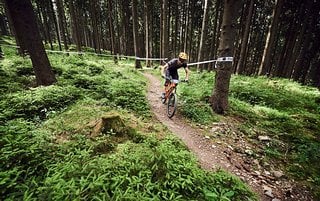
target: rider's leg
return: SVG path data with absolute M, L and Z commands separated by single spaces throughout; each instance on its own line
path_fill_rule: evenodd
M 170 73 L 167 69 L 165 73 L 166 79 L 164 85 L 164 90 L 161 96 L 162 98 L 166 98 L 165 97 L 166 90 L 170 82 L 170 80 L 166 78 L 169 78 L 170 77 Z

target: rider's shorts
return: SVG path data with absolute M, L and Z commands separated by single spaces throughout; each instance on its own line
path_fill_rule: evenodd
M 166 70 L 166 77 L 170 77 L 174 80 L 179 80 L 179 76 L 177 71 L 172 71 Z

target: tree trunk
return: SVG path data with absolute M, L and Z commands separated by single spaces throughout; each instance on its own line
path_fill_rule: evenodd
M 258 75 L 260 60 L 261 62 L 261 56 L 263 52 L 263 46 L 262 48 L 260 44 L 263 44 L 264 40 L 264 33 L 266 29 L 262 27 L 261 29 L 261 33 L 255 34 L 254 33 L 253 41 L 252 39 L 253 43 L 251 46 L 251 49 L 249 46 L 249 54 L 252 55 L 251 58 L 252 62 L 250 64 L 249 75 Z M 258 18 L 264 18 L 259 15 L 260 13 L 257 13 L 259 14 L 255 16 Z M 257 48 L 253 48 L 257 45 L 258 43 L 258 47 Z
M 101 45 L 100 41 L 99 26 L 99 21 L 98 16 L 100 11 L 97 4 L 98 4 L 97 0 L 92 0 L 90 1 L 91 7 L 91 17 L 92 23 L 93 37 L 93 41 L 95 45 L 95 49 L 96 53 L 101 54 Z
M 120 45 L 121 39 L 121 27 L 118 22 L 120 21 L 120 15 L 116 14 L 114 14 L 115 16 L 114 22 L 115 28 L 115 46 L 117 54 L 117 61 L 118 59 L 118 55 L 122 53 Z M 117 11 L 114 13 L 119 13 L 120 11 L 120 6 L 118 1 L 115 1 L 116 5 L 114 7 L 116 8 L 113 10 Z
M 244 34 L 245 27 L 246 23 L 245 22 L 246 16 L 248 12 L 249 2 L 249 0 L 245 0 L 245 4 L 244 2 L 241 9 L 241 13 L 239 17 L 239 28 L 237 29 L 235 38 L 236 38 L 234 46 L 234 51 L 233 58 L 234 56 L 233 67 L 233 73 L 235 74 L 237 70 L 237 66 L 239 58 L 241 45 Z
M 293 52 L 292 50 L 292 55 L 288 64 L 288 70 L 286 72 L 285 77 L 290 79 L 293 73 L 294 65 L 298 57 L 300 48 L 301 48 L 303 37 L 305 36 L 306 24 L 307 24 L 306 21 L 305 21 L 302 26 L 302 29 L 300 25 L 298 28 L 300 31 L 298 32 L 300 32 L 294 45 Z M 306 18 L 307 20 L 307 17 Z
M 181 10 L 179 10 L 183 13 L 181 13 L 182 17 L 181 21 L 180 30 L 179 45 L 178 47 L 180 52 L 183 48 L 184 50 L 184 44 L 185 38 L 184 40 L 186 28 L 186 22 L 187 14 L 188 12 L 186 3 L 184 2 L 185 3 L 180 3 L 182 4 L 181 6 Z
M 43 2 L 39 3 L 39 0 L 36 0 L 35 3 L 36 3 L 36 7 L 35 12 L 38 18 L 38 23 L 40 34 L 42 37 L 42 41 L 43 39 L 46 45 L 48 41 L 48 40 L 46 29 L 45 30 L 44 24 L 45 22 L 43 16 L 42 6 L 40 4 L 42 3 L 43 5 Z
M 184 36 L 183 51 L 186 52 L 187 50 L 187 45 L 188 35 L 189 25 L 190 19 L 189 21 L 190 15 L 189 9 L 190 5 L 190 0 L 187 0 L 186 2 L 186 6 L 185 21 Z
M 3 0 L 7 6 L 13 21 L 13 25 L 17 33 L 26 45 L 29 54 L 32 62 L 34 71 L 36 76 L 37 84 L 40 85 L 46 85 L 44 86 L 50 85 L 56 82 L 55 76 L 52 70 L 42 42 L 38 27 L 36 23 L 36 17 L 33 11 L 33 8 L 30 0 Z
M 60 51 L 62 51 L 61 41 L 60 37 L 58 24 L 56 15 L 54 11 L 53 4 L 52 0 L 50 0 L 49 5 L 50 12 L 52 16 L 53 22 L 54 20 L 54 25 L 57 37 L 59 48 Z
M 205 0 L 204 5 L 204 13 L 202 22 L 201 35 L 199 48 L 198 55 L 198 61 L 202 61 L 204 57 L 206 47 L 203 46 L 205 46 L 204 44 L 207 39 L 207 33 L 208 27 L 207 29 L 208 21 L 208 11 L 211 6 L 211 0 Z M 197 68 L 198 73 L 199 71 L 202 72 L 203 70 L 203 65 L 199 65 L 198 63 Z
M 79 52 L 81 52 L 81 41 L 79 25 L 79 20 L 76 14 L 75 8 L 73 0 L 69 0 L 70 17 L 72 30 L 72 38 L 76 45 L 78 53 Z
M 58 20 L 60 29 L 60 31 L 64 44 L 64 48 L 67 52 L 68 48 L 68 44 L 66 35 L 65 20 L 65 15 L 64 8 L 62 0 L 56 0 L 56 4 L 58 16 Z
M 133 30 L 134 46 L 135 57 L 139 57 L 139 51 L 138 46 L 139 42 L 138 29 L 138 24 L 137 7 L 138 5 L 137 0 L 133 0 L 132 9 L 133 26 Z M 138 68 L 136 69 L 142 68 L 140 60 L 136 58 L 135 63 L 135 68 Z
M 220 35 L 221 35 L 219 47 L 218 52 L 219 57 L 233 57 L 235 34 L 236 34 L 235 27 L 235 21 L 237 17 L 239 9 L 241 5 L 241 1 L 237 0 L 224 0 L 224 8 L 222 26 Z M 215 78 L 215 82 L 213 92 L 211 98 L 212 108 L 215 112 L 219 114 L 223 114 L 227 111 L 228 107 L 228 97 L 229 87 L 232 71 L 232 62 L 219 62 Z
M 14 36 L 16 41 L 16 45 L 18 46 L 18 53 L 23 56 L 25 51 L 27 51 L 27 47 L 23 40 L 22 36 L 24 36 L 20 33 L 17 33 L 17 29 L 16 29 L 14 24 L 13 17 L 7 5 L 3 0 L 6 14 L 7 18 L 8 16 L 8 20 L 10 28 L 10 29 Z
M 252 19 L 254 7 L 254 0 L 250 0 L 249 11 L 249 12 L 246 19 L 244 32 L 243 37 L 241 42 L 241 46 L 239 59 L 237 65 L 237 73 L 242 75 L 245 69 L 245 63 L 247 52 L 248 38 L 249 40 L 250 27 Z
M 173 12 L 175 12 L 175 24 L 173 43 L 173 55 L 177 55 L 178 47 L 179 42 L 178 39 L 178 34 L 180 22 L 180 12 L 178 3 L 175 3 L 174 6 Z
M 145 0 L 144 3 L 145 11 L 144 15 L 145 19 L 145 50 L 146 58 L 148 59 L 150 55 L 150 27 L 150 4 L 149 0 Z M 151 66 L 151 61 L 149 60 L 146 61 L 146 66 L 149 67 Z
M 317 57 L 316 62 L 313 63 L 311 67 L 310 74 L 311 84 L 314 86 L 319 88 L 320 90 L 320 54 L 318 54 L 318 59 Z
M 159 58 L 163 58 L 163 48 L 162 50 L 163 46 L 163 31 L 164 33 L 163 28 L 163 13 L 162 8 L 163 10 L 162 1 L 159 2 L 161 2 L 160 7 L 160 27 L 159 32 L 160 30 L 159 36 L 160 34 L 159 43 Z M 163 64 L 161 60 L 160 64 Z
M 289 70 L 288 66 L 288 62 L 291 58 L 293 51 L 292 51 L 298 35 L 298 32 L 294 30 L 296 30 L 296 28 L 295 19 L 293 19 L 288 30 L 286 34 L 284 46 L 282 48 L 282 52 L 281 52 L 277 67 L 276 69 L 276 73 L 275 73 L 277 77 L 284 77 L 287 73 L 288 75 L 287 71 Z
M 44 26 L 48 41 L 50 45 L 50 48 L 51 50 L 55 49 L 53 47 L 53 43 L 50 30 L 51 30 L 50 25 L 51 24 L 49 14 L 50 14 L 48 8 L 48 3 L 50 2 L 44 1 L 40 3 L 40 6 L 44 22 Z
M 318 54 L 319 56 L 320 50 L 319 52 L 320 40 L 314 36 L 319 36 L 319 32 L 320 31 L 316 32 L 313 30 L 309 30 L 312 31 L 314 33 L 312 42 L 305 55 L 304 56 L 304 61 L 302 66 L 301 83 L 304 84 L 308 84 L 308 82 L 307 77 L 311 69 L 312 64 L 313 60 L 316 60 L 317 56 Z M 314 27 L 310 29 L 314 29 L 315 25 L 315 23 L 314 23 L 310 26 Z M 313 22 L 315 21 L 314 19 Z M 320 76 L 319 74 L 318 76 Z
M 306 59 L 311 59 L 305 57 L 310 57 L 310 53 L 309 49 L 311 49 L 310 44 L 312 44 L 312 37 L 315 27 L 316 19 L 310 15 L 308 17 L 308 24 L 306 32 L 299 55 L 296 62 L 294 66 L 293 79 L 296 81 L 301 81 L 303 76 L 302 76 L 304 68 L 306 62 L 310 62 L 311 61 L 306 61 Z M 307 55 L 308 53 L 309 51 L 309 55 Z
M 189 23 L 188 28 L 186 34 L 187 32 L 187 38 L 185 46 L 186 48 L 185 52 L 188 52 L 189 54 L 189 60 L 192 61 L 194 57 L 192 50 L 192 44 L 193 40 L 198 41 L 195 36 L 194 38 L 193 35 L 193 30 L 196 28 L 194 22 L 195 11 L 192 9 L 195 8 L 196 1 L 190 1 L 189 8 Z
M 169 43 L 168 32 L 168 24 L 167 20 L 168 12 L 167 13 L 168 5 L 168 1 L 166 0 L 162 0 L 162 45 L 161 43 L 162 49 L 162 58 L 167 58 L 169 57 L 168 52 Z
M 130 16 L 130 12 L 129 5 L 126 0 L 122 0 L 121 4 L 121 8 L 122 12 L 121 11 L 122 24 L 121 22 L 123 35 L 122 43 L 123 41 L 124 54 L 127 55 L 132 55 L 135 53 L 131 50 L 134 49 L 131 42 L 133 41 L 132 38 L 132 29 L 130 26 L 130 20 L 129 22 Z
M 5 15 L 1 14 L 0 15 L 0 24 L 1 34 L 4 35 L 9 35 L 9 34 L 6 24 L 5 19 Z
M 294 44 L 294 47 L 289 51 L 292 51 L 290 59 L 287 64 L 288 69 L 287 70 L 285 76 L 287 78 L 291 78 L 293 74 L 294 66 L 298 58 L 300 50 L 302 46 L 303 40 L 303 38 L 307 35 L 306 30 L 308 23 L 308 21 L 310 18 L 308 14 L 309 13 L 312 6 L 312 2 L 308 1 L 306 7 L 305 6 L 301 6 L 298 18 L 298 26 L 296 26 L 296 28 L 295 33 L 298 34 L 296 40 Z
M 269 29 L 267 37 L 264 51 L 261 63 L 259 69 L 259 75 L 266 75 L 269 68 L 270 70 L 271 66 L 271 59 L 272 51 L 274 50 L 275 40 L 275 35 L 278 28 L 280 14 L 282 9 L 282 6 L 284 2 L 284 0 L 276 0 L 276 2 L 275 6 L 273 10 L 273 15 L 272 13 L 273 18 L 271 23 Z
M 90 12 L 89 16 L 86 16 L 85 20 L 86 18 L 85 24 L 91 24 L 91 29 L 93 33 L 93 36 L 91 37 L 87 37 L 87 32 L 91 32 L 87 27 L 87 30 L 85 32 L 85 39 L 87 46 L 89 45 L 89 46 L 94 48 L 95 53 L 98 53 L 97 34 L 97 24 L 96 11 L 97 13 L 96 6 L 96 0 L 91 0 L 90 3 Z M 90 21 L 89 23 L 87 19 L 91 20 Z M 88 45 L 88 41 L 90 41 L 90 45 L 89 43 Z M 90 40 L 86 39 L 89 38 L 90 38 Z M 92 46 L 91 44 L 92 42 Z
M 221 0 L 216 0 L 215 9 L 215 15 L 213 25 L 213 34 L 211 40 L 210 52 L 209 57 L 215 59 L 216 57 L 216 49 L 218 45 L 218 40 L 219 42 L 217 35 L 219 29 L 220 31 L 220 24 L 218 19 L 220 15 L 221 11 L 220 10 L 221 4 Z M 211 71 L 213 68 L 215 64 L 213 63 L 214 64 L 210 64 L 208 68 L 208 71 Z
M 116 55 L 117 54 L 115 44 L 115 34 L 113 22 L 112 7 L 112 0 L 108 0 L 108 10 L 109 22 L 109 26 L 110 36 L 111 42 L 112 54 Z M 113 56 L 115 64 L 117 64 L 118 63 L 117 56 Z
M 149 41 L 148 39 L 149 43 L 149 57 L 153 58 L 153 35 L 154 37 L 153 23 L 154 21 L 152 15 L 153 17 L 152 12 L 147 13 L 149 14 Z M 153 2 L 148 0 L 149 4 L 149 10 L 153 8 L 154 3 Z M 152 67 L 153 63 L 151 60 L 151 65 Z
M 0 47 L 0 59 L 3 59 L 3 54 L 1 46 Z M 0 35 L 1 37 L 1 33 Z

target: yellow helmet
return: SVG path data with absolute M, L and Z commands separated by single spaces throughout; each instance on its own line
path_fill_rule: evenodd
M 180 52 L 179 54 L 179 58 L 185 60 L 189 59 L 188 58 L 188 55 L 184 52 Z

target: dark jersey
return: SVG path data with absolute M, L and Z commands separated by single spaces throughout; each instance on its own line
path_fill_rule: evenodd
M 187 67 L 187 63 L 182 63 L 178 64 L 179 59 L 177 58 L 173 59 L 168 62 L 168 70 L 171 72 L 177 71 L 178 69 L 182 67 L 186 68 Z
M 177 79 L 179 78 L 178 75 L 178 69 L 182 67 L 186 68 L 187 67 L 187 63 L 181 63 L 177 62 L 180 60 L 177 58 L 170 60 L 168 63 L 167 73 L 165 74 L 169 74 L 169 77 L 170 75 L 173 79 Z

